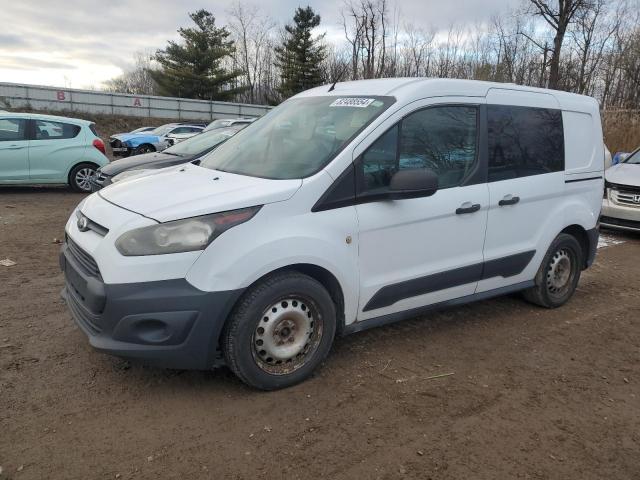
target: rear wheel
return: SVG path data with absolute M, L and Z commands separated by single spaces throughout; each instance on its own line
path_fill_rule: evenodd
M 524 296 L 528 301 L 547 308 L 555 308 L 561 306 L 569 300 L 575 291 L 581 274 L 584 253 L 578 241 L 572 236 L 568 234 L 560 234 L 551 245 L 535 277 L 535 286 L 525 291 Z
M 144 144 L 135 148 L 133 152 L 133 155 L 137 155 L 149 153 L 154 152 L 156 151 L 154 147 L 152 145 L 148 144 Z
M 243 296 L 223 331 L 222 346 L 227 364 L 242 381 L 253 387 L 264 390 L 271 390 L 288 387 L 308 378 L 324 359 L 329 351 L 336 331 L 336 313 L 335 306 L 327 290 L 313 278 L 293 271 L 272 275 L 253 287 Z
M 69 174 L 69 185 L 74 191 L 84 193 L 89 193 L 92 191 L 91 180 L 96 173 L 96 166 L 91 164 L 81 164 L 74 167 Z

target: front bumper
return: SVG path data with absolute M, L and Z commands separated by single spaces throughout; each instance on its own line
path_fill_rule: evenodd
M 128 147 L 112 147 L 112 152 L 114 156 L 126 157 L 131 155 L 132 151 L 132 149 Z
M 125 157 L 130 155 L 131 149 L 118 138 L 110 137 L 109 141 L 109 145 L 111 149 L 114 156 L 123 156 Z
M 630 231 L 640 232 L 640 205 L 636 206 L 625 206 L 614 203 L 612 200 L 604 199 L 603 202 L 600 220 L 601 226 L 609 228 Z
M 183 279 L 124 284 L 105 284 L 98 274 L 86 268 L 88 260 L 92 260 L 85 251 L 78 254 L 78 246 L 64 243 L 60 255 L 60 266 L 65 275 L 65 286 L 62 293 L 73 318 L 89 339 L 90 344 L 99 351 L 150 365 L 181 369 L 209 369 L 223 363 L 219 348 L 219 337 L 226 319 L 242 291 L 205 292 L 197 289 Z

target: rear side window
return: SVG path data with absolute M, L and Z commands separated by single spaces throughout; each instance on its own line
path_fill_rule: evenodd
M 76 137 L 80 131 L 81 127 L 71 124 L 66 123 L 41 120 L 35 120 L 35 140 L 53 140 L 68 139 Z
M 191 133 L 195 131 L 199 131 L 200 130 L 192 127 L 179 127 L 174 129 L 171 132 L 171 134 L 178 134 Z
M 392 176 L 399 170 L 428 168 L 438 175 L 439 189 L 455 187 L 461 185 L 475 165 L 477 156 L 477 107 L 462 105 L 432 107 L 417 111 L 409 115 L 374 142 L 362 156 L 362 182 L 364 191 L 372 191 L 388 188 Z
M 14 118 L 0 118 L 0 142 L 7 141 L 17 141 L 26 140 L 27 138 L 26 130 L 27 120 Z
M 99 136 L 97 131 L 95 127 L 95 124 L 90 124 L 89 127 L 90 131 L 97 137 Z
M 562 114 L 560 110 L 552 109 L 511 106 L 489 105 L 487 109 L 488 115 L 489 181 L 497 181 L 548 173 L 556 172 L 564 170 L 564 140 Z

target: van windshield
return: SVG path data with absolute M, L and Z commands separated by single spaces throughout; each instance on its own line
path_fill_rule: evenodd
M 289 100 L 272 110 L 259 121 L 252 124 L 205 157 L 199 166 L 236 174 L 273 179 L 292 179 L 308 177 L 326 166 L 341 149 L 394 102 L 393 97 L 348 97 L 324 96 L 296 98 Z

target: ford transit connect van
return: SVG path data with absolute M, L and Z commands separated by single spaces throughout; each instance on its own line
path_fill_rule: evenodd
M 307 378 L 328 354 L 334 337 L 418 315 L 427 310 L 518 291 L 535 304 L 550 308 L 561 306 L 572 297 L 582 271 L 594 261 L 603 188 L 604 150 L 598 105 L 593 98 L 560 92 L 485 82 L 416 78 L 357 81 L 315 88 L 291 98 L 223 144 L 196 165 L 188 164 L 105 188 L 83 200 L 69 219 L 60 261 L 67 280 L 64 295 L 73 316 L 96 350 L 173 368 L 206 369 L 225 363 L 247 384 L 264 390 L 285 387 Z

